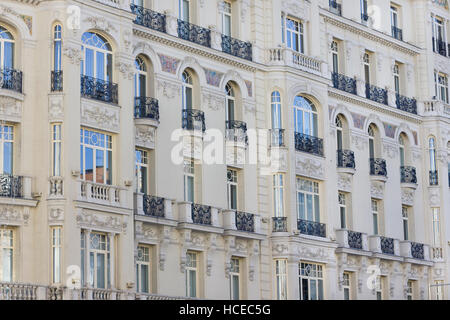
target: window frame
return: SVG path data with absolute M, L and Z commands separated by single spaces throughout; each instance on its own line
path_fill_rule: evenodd
M 408 207 L 403 205 L 402 208 L 402 219 L 403 233 L 403 237 L 405 241 L 406 241 L 410 240 L 409 225 L 409 209 Z
M 1 156 L 0 165 L 0 174 L 13 175 L 14 171 L 14 160 L 15 138 L 15 126 L 11 124 L 5 123 L 0 123 L 0 158 Z M 5 152 L 10 152 L 10 156 L 6 157 Z M 5 172 L 5 167 L 9 167 L 11 168 L 7 168 L 8 172 Z M 7 159 L 10 163 L 5 162 Z
M 11 39 L 4 38 L 0 36 L 0 69 L 4 69 L 8 68 L 10 69 L 14 69 L 15 63 L 15 54 L 16 50 L 15 45 L 15 39 L 13 34 L 7 27 L 0 24 L 0 34 L 4 33 L 10 35 Z M 6 61 L 5 62 L 5 58 L 8 56 L 6 55 L 5 54 L 5 44 L 7 43 L 11 45 L 11 56 L 10 60 Z M 10 66 L 6 65 L 10 64 Z M 4 63 L 7 62 L 6 64 Z
M 232 25 L 233 21 L 232 17 L 233 7 L 232 3 L 229 1 L 223 1 L 223 10 L 221 11 L 222 21 L 222 33 L 227 36 L 231 37 L 232 35 Z M 229 30 L 226 30 L 226 22 L 227 18 L 229 22 L 228 26 Z
M 339 191 L 338 194 L 338 204 L 340 216 L 340 225 L 341 229 L 347 229 L 347 206 L 346 201 L 347 203 L 347 197 L 345 193 Z
M 230 299 L 233 300 L 240 300 L 242 296 L 241 273 L 241 265 L 242 267 L 241 259 L 237 257 L 232 257 L 230 261 L 231 266 L 230 267 Z M 236 279 L 237 277 L 237 287 L 238 285 L 237 292 L 237 298 L 235 295 L 235 282 L 232 280 Z
M 52 284 L 58 284 L 62 283 L 62 263 L 63 237 L 63 233 L 62 226 L 53 226 L 50 228 L 51 234 L 51 267 L 52 265 L 51 274 Z
M 239 205 L 239 193 L 238 195 L 239 187 L 239 178 L 238 176 L 239 174 L 237 170 L 233 168 L 227 168 L 227 198 L 228 208 L 231 210 L 238 210 Z M 233 208 L 232 198 L 233 200 L 232 195 L 234 189 L 234 195 L 235 203 Z
M 319 182 L 309 179 L 303 177 L 297 176 L 296 179 L 296 195 L 297 215 L 297 219 L 307 221 L 321 223 L 320 200 L 320 186 Z M 301 214 L 301 203 L 299 200 L 300 194 L 303 194 L 303 217 Z M 308 205 L 308 196 L 310 197 L 311 201 L 310 200 L 311 208 L 312 212 L 309 212 Z M 302 188 L 306 183 L 310 185 L 311 188 L 309 190 Z
M 287 276 L 287 259 L 275 259 L 275 277 L 277 292 L 277 300 L 287 300 L 288 298 L 288 292 L 287 285 L 288 287 Z
M 319 115 L 316 107 L 314 103 L 307 98 L 300 95 L 297 95 L 294 99 L 293 107 L 294 115 L 294 124 L 295 132 L 308 135 L 314 137 L 318 137 L 319 131 Z M 309 108 L 305 107 L 308 103 Z
M 138 244 L 137 249 L 138 254 L 136 258 L 136 291 L 142 293 L 152 293 L 152 282 L 151 278 L 152 272 L 152 264 L 151 266 L 152 258 L 151 260 L 152 254 L 152 249 L 150 245 L 142 244 Z M 142 269 L 143 265 L 147 267 L 147 283 L 146 285 L 147 291 L 144 291 L 142 287 L 143 279 L 141 276 L 143 271 Z M 142 253 L 142 260 L 139 254 L 141 249 Z M 149 260 L 145 260 L 146 257 Z
M 150 169 L 149 156 L 149 151 L 141 148 L 135 148 L 135 168 L 136 188 L 136 192 L 142 193 L 144 194 L 148 194 L 149 174 Z M 140 156 L 137 156 L 139 152 Z M 141 161 L 138 160 L 141 159 Z
M 104 36 L 100 34 L 95 32 L 88 31 L 82 34 L 82 43 L 81 47 L 82 53 L 82 59 L 80 67 L 81 75 L 90 77 L 107 82 L 112 82 L 113 80 L 114 59 L 113 55 L 113 51 L 112 47 L 110 43 Z M 89 39 L 83 40 L 84 34 L 91 34 L 96 36 L 104 42 L 104 46 L 108 49 L 103 49 L 93 45 L 87 44 L 85 43 Z M 93 54 L 92 55 L 93 59 L 92 63 L 93 73 L 92 75 L 88 75 L 86 71 L 87 61 L 87 56 L 86 54 L 87 50 L 92 50 Z M 98 59 L 98 53 L 103 54 L 103 74 L 99 74 L 100 69 L 97 68 Z M 107 63 L 110 62 L 110 64 Z
M 380 222 L 379 210 L 379 201 L 375 199 L 372 198 L 371 200 L 371 204 L 372 224 L 373 228 L 372 230 L 374 235 L 378 235 L 380 234 L 380 230 L 379 226 Z
M 61 168 L 62 146 L 62 123 L 53 123 L 52 126 L 52 175 L 55 176 L 61 176 Z
M 273 185 L 273 190 L 274 210 L 274 217 L 285 217 L 284 208 L 284 175 L 280 173 L 278 174 L 274 174 L 272 179 Z
M 61 24 L 58 23 L 53 26 L 53 71 L 61 71 L 62 69 L 62 28 Z
M 282 15 L 283 43 L 285 43 L 286 47 L 298 53 L 305 54 L 305 25 L 304 21 L 287 15 Z M 288 21 L 292 22 L 294 26 L 294 29 L 288 27 Z M 293 42 L 294 38 L 298 48 L 294 48 Z
M 300 300 L 325 300 L 324 284 L 325 280 L 324 273 L 324 266 L 321 264 L 309 262 L 301 261 L 299 263 L 299 275 L 298 273 L 299 281 L 299 296 Z M 314 280 L 315 288 L 316 299 L 312 299 L 311 293 L 312 283 Z M 307 283 L 307 289 L 308 297 L 304 297 L 303 291 L 304 291 L 303 285 L 304 279 Z M 309 266 L 316 270 L 311 270 L 313 272 L 317 275 L 307 275 L 306 272 L 310 272 L 311 268 L 307 267 Z
M 191 251 L 187 251 L 186 256 L 186 265 L 185 269 L 186 281 L 186 296 L 191 298 L 195 298 L 199 297 L 199 274 L 198 270 L 199 264 L 199 253 L 197 252 Z M 190 271 L 194 272 L 195 281 L 194 282 L 195 286 L 194 291 L 195 291 L 195 295 L 191 295 L 192 291 L 190 284 L 192 282 L 188 281 L 191 280 L 192 273 Z M 195 257 L 195 259 L 191 259 L 194 257 Z M 188 256 L 191 257 L 191 258 L 188 258 Z
M 15 281 L 16 249 L 16 229 L 5 225 L 2 226 L 0 226 L 0 282 L 11 282 Z M 9 260 L 9 275 L 5 276 L 6 272 L 3 269 L 4 263 L 3 259 L 9 258 L 4 253 L 9 250 L 10 255 Z M 9 232 L 9 236 L 5 235 Z M 5 240 L 6 237 L 10 241 Z M 7 245 L 7 241 L 10 243 Z
M 195 202 L 195 164 L 194 159 L 190 158 L 192 159 L 184 159 L 183 166 L 184 172 L 183 170 L 184 190 L 184 201 Z M 191 192 L 189 192 L 189 186 L 193 187 L 192 188 Z M 190 183 L 190 177 L 192 180 L 192 186 Z M 192 197 L 188 196 L 191 194 L 193 199 L 189 199 Z

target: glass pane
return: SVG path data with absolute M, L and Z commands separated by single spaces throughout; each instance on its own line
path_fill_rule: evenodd
M 106 79 L 104 80 L 111 82 L 112 80 L 112 56 L 111 54 L 107 54 L 107 58 L 106 75 Z
M 141 265 L 141 292 L 148 293 L 149 291 L 149 272 L 148 265 Z
M 194 270 L 190 270 L 188 271 L 189 279 L 189 297 L 196 297 L 196 271 Z
M 141 97 L 145 97 L 146 95 L 146 76 L 142 74 L 140 74 L 139 77 L 139 91 L 137 96 Z
M 231 121 L 235 120 L 234 111 L 234 101 L 232 100 L 228 100 L 228 104 L 227 117 L 228 117 L 227 120 Z
M 318 300 L 317 291 L 317 287 L 316 280 L 312 279 L 310 281 L 310 299 L 313 300 Z
M 94 286 L 94 253 L 92 252 L 88 255 L 90 256 L 89 261 L 89 284 L 92 286 Z
M 60 71 L 61 69 L 61 41 L 55 41 L 54 44 L 54 70 L 56 71 Z
M 319 197 L 318 195 L 314 195 L 314 218 L 316 222 L 320 222 L 320 214 L 319 201 Z
M 147 194 L 147 168 L 145 167 L 141 167 L 140 178 L 140 192 L 146 194 Z
M 300 285 L 301 289 L 301 299 L 304 300 L 309 300 L 308 279 L 301 279 Z
M 189 197 L 185 200 L 192 202 L 194 202 L 194 178 L 190 176 L 188 176 L 187 179 L 187 189 L 188 187 L 187 193 L 187 197 Z
M 306 197 L 306 202 L 307 206 L 306 211 L 307 209 L 307 220 L 310 221 L 314 221 L 313 218 L 313 202 L 312 195 L 307 194 Z
M 374 143 L 373 139 L 369 139 L 369 156 L 371 159 L 375 157 L 374 155 L 375 153 L 374 147 Z
M 341 224 L 341 228 L 346 228 L 345 209 L 344 207 L 340 207 L 340 216 Z
M 233 275 L 232 278 L 232 299 L 235 300 L 239 300 L 239 277 L 237 275 Z
M 348 288 L 344 288 L 344 300 L 350 300 L 349 290 Z
M 98 253 L 97 256 L 97 274 L 96 272 L 97 280 L 97 288 L 105 288 L 105 255 L 101 253 Z
M 104 164 L 105 166 L 104 151 L 102 150 L 96 150 L 96 158 L 95 181 L 98 183 L 103 183 L 105 182 L 104 177 Z
M 183 2 L 183 14 L 182 19 L 187 22 L 189 22 L 189 16 L 190 18 L 189 9 L 189 0 L 182 0 Z
M 11 142 L 4 142 L 3 159 L 3 174 L 8 174 L 12 175 L 13 173 L 13 143 Z
M 310 135 L 311 135 L 311 129 L 310 125 L 311 123 L 310 114 L 309 112 L 305 112 L 304 115 L 304 129 L 303 133 Z
M 231 208 L 229 209 L 233 209 L 236 210 L 237 208 L 237 189 L 235 185 L 231 185 L 230 188 L 230 202 Z
M 378 218 L 377 214 L 373 214 L 373 229 L 374 235 L 378 235 Z
M 192 88 L 187 87 L 185 88 L 186 94 L 185 100 L 186 99 L 184 107 L 186 109 L 192 109 Z
M 96 52 L 96 77 L 97 79 L 106 80 L 105 63 L 105 54 L 101 52 Z
M 224 31 L 223 29 L 224 34 L 231 37 L 231 17 L 227 15 L 224 15 Z
M 298 218 L 304 220 L 306 219 L 305 208 L 305 203 L 304 194 L 302 193 L 298 193 Z
M 323 294 L 323 280 L 320 280 L 319 278 L 318 283 L 318 298 L 319 300 L 323 300 L 324 299 Z
M 4 59 L 3 63 L 4 68 L 14 69 L 14 43 L 8 42 L 4 42 Z
M 94 51 L 91 49 L 86 48 L 85 53 L 85 67 L 84 74 L 91 77 L 94 77 Z

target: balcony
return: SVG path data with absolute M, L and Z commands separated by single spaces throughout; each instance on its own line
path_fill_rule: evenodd
M 143 211 L 144 215 L 154 217 L 159 217 L 164 218 L 165 216 L 165 199 L 160 197 L 152 196 L 144 194 L 143 197 Z
M 326 68 L 322 67 L 323 62 L 320 60 L 295 51 L 289 48 L 284 47 L 282 48 L 273 48 L 267 50 L 267 65 L 283 66 L 287 66 L 310 73 L 326 77 L 325 76 Z
M 239 143 L 243 143 L 248 144 L 247 127 L 246 123 L 242 121 L 233 120 L 229 120 L 227 121 L 226 122 L 226 140 L 229 141 Z
M 433 36 L 432 40 L 433 44 L 433 51 L 445 57 L 447 57 L 448 54 L 450 55 L 450 50 L 447 54 L 447 47 L 446 43 L 442 40 L 438 39 L 435 39 Z
M 211 225 L 212 223 L 211 211 L 211 207 L 209 206 L 198 204 L 192 203 L 191 207 L 192 221 L 194 224 Z
M 412 184 L 417 184 L 416 169 L 415 167 L 409 166 L 402 166 L 400 167 L 401 179 L 401 183 Z
M 83 201 L 105 205 L 119 206 L 122 207 L 126 206 L 126 190 L 121 188 L 117 186 L 98 183 L 93 182 L 89 181 L 79 180 L 79 195 L 78 200 Z
M 391 33 L 392 37 L 398 40 L 403 41 L 403 38 L 402 29 L 398 28 L 394 26 L 392 26 L 391 29 Z
M 370 161 L 370 175 L 375 176 L 387 177 L 386 160 L 379 158 L 372 158 L 368 161 Z
M 323 156 L 323 139 L 305 134 L 297 132 L 294 133 L 295 143 L 295 149 L 298 151 L 305 152 L 316 155 L 321 156 Z
M 337 150 L 337 166 L 338 168 L 342 168 L 355 169 L 355 163 L 354 152 L 350 150 Z
M 251 61 L 252 61 L 252 44 L 249 42 L 245 42 L 231 37 L 226 35 L 222 34 L 222 42 L 221 44 L 222 48 L 222 52 L 244 59 Z
M 251 232 L 255 232 L 255 218 L 254 214 L 247 213 L 245 212 L 241 212 L 237 211 L 235 214 L 235 220 L 236 228 L 238 231 Z
M 366 83 L 366 98 L 379 103 L 383 104 L 388 105 L 388 101 L 387 90 L 371 85 L 368 83 Z
M 270 143 L 271 147 L 283 147 L 285 146 L 284 139 L 284 135 L 285 129 L 271 129 L 270 132 Z
M 23 75 L 21 71 L 13 69 L 5 68 L 4 69 L 0 69 L 0 88 L 14 91 L 20 93 L 22 93 L 22 81 Z
M 22 198 L 24 197 L 23 190 L 23 177 L 21 176 L 16 176 L 10 175 L 0 174 L 0 197 L 15 198 Z
M 132 13 L 136 14 L 136 18 L 134 21 L 135 24 L 139 25 L 158 31 L 165 33 L 166 31 L 166 17 L 165 15 L 143 7 L 133 4 L 130 5 Z
M 438 247 L 433 247 L 432 250 L 432 256 L 433 260 L 442 261 L 443 259 L 443 252 L 442 248 Z
M 438 171 L 429 171 L 429 182 L 430 186 L 437 186 L 438 184 Z
M 396 103 L 397 109 L 411 113 L 416 114 L 417 114 L 417 102 L 415 99 L 402 96 L 403 95 L 396 94 Z
M 356 95 L 357 91 L 356 86 L 357 86 L 355 78 L 351 78 L 344 75 L 338 73 L 332 72 L 332 79 L 333 87 L 339 90 L 347 92 Z
M 182 128 L 186 130 L 199 131 L 205 132 L 206 128 L 205 123 L 205 119 L 204 112 L 199 110 L 193 109 L 186 109 L 182 110 Z
M 114 83 L 99 79 L 94 78 L 89 76 L 81 75 L 81 87 L 80 85 L 81 92 L 81 96 L 109 103 L 118 104 L 118 85 Z
M 430 261 L 430 247 L 426 244 L 409 241 L 400 241 L 400 253 L 406 260 L 411 259 L 415 259 L 414 263 L 425 264 L 432 264 Z
M 326 238 L 326 225 L 322 223 L 306 220 L 299 219 L 297 222 L 297 227 L 300 233 L 306 235 L 315 236 L 319 237 Z
M 272 232 L 287 232 L 287 217 L 272 217 Z
M 178 19 L 178 26 L 177 30 L 179 38 L 207 47 L 211 47 L 211 32 L 210 30 L 190 23 L 182 20 Z
M 342 15 L 341 4 L 337 3 L 336 1 L 330 0 L 329 3 L 329 11 L 340 16 Z
M 135 108 L 134 117 L 137 118 L 151 119 L 157 121 L 159 121 L 159 103 L 157 99 L 149 97 L 135 97 Z
M 416 259 L 420 259 L 423 260 L 424 258 L 424 244 L 420 243 L 411 242 L 411 256 Z
M 56 71 L 51 71 L 51 91 L 54 92 L 59 92 L 63 91 L 63 73 L 60 69 L 59 71 L 54 70 Z
M 381 252 L 384 254 L 388 254 L 393 255 L 395 254 L 394 243 L 394 239 L 392 238 L 385 237 L 381 236 L 380 238 Z
M 337 229 L 336 232 L 336 240 L 340 247 L 346 249 L 350 249 L 368 251 L 368 241 L 367 234 L 359 232 L 349 230 L 345 229 Z

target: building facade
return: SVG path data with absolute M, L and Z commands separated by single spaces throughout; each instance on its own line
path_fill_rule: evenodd
M 449 299 L 450 191 L 450 107 L 448 81 L 450 74 L 450 13 L 448 0 L 351 0 L 347 1 L 307 0 L 8 0 L 0 2 L 0 124 L 1 128 L 0 197 L 0 299 L 170 299 L 179 298 L 224 299 Z

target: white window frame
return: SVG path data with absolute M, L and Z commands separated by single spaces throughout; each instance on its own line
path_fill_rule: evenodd
M 272 129 L 281 129 L 282 127 L 282 120 L 281 95 L 279 91 L 276 90 L 271 93 L 271 113 Z
M 9 31 L 9 29 L 4 26 L 0 25 L 0 27 L 10 34 L 12 39 L 6 39 L 2 37 L 0 37 L 0 58 L 1 56 L 0 63 L 0 69 L 4 69 L 6 66 L 4 65 L 5 51 L 5 43 L 11 43 L 12 45 L 12 49 L 11 66 L 7 68 L 14 68 L 15 60 L 15 50 L 16 50 L 15 46 L 15 42 L 13 34 Z
M 232 35 L 232 3 L 229 1 L 223 1 L 222 20 L 222 33 L 227 36 L 231 37 Z M 227 30 L 226 25 L 226 21 L 228 20 L 229 22 L 229 30 Z
M 286 300 L 288 299 L 287 294 L 287 260 L 285 259 L 275 259 L 275 271 L 277 294 L 277 300 Z
M 296 96 L 293 107 L 294 113 L 294 118 L 295 132 L 308 135 L 314 137 L 318 136 L 319 117 L 317 109 L 313 102 L 308 99 L 302 96 Z M 310 107 L 309 109 L 305 104 L 306 102 Z M 301 128 L 298 126 L 301 125 Z
M 370 54 L 369 52 L 365 52 L 363 56 L 364 77 L 365 82 L 368 84 L 370 84 L 371 69 L 370 66 Z
M 136 192 L 147 194 L 148 192 L 148 187 L 149 165 L 149 151 L 139 148 L 135 148 L 135 166 L 136 188 Z M 138 152 L 140 155 L 140 162 L 138 156 Z M 143 175 L 143 171 L 145 171 L 145 176 Z
M 147 73 L 148 69 L 147 64 L 144 57 L 140 56 L 137 56 L 135 60 L 135 72 L 134 79 L 135 97 L 145 97 L 147 94 L 147 85 L 148 75 Z M 141 80 L 143 77 L 144 84 L 143 86 L 145 91 L 143 94 L 141 91 Z
M 343 274 L 342 285 L 344 296 L 344 300 L 352 300 L 352 276 L 350 272 L 344 272 Z
M 12 175 L 14 171 L 14 145 L 15 145 L 14 141 L 15 135 L 14 131 L 15 127 L 12 125 L 4 124 L 0 124 L 0 158 L 1 156 L 0 163 L 0 174 L 8 174 Z M 11 154 L 9 158 L 10 162 L 11 160 L 11 165 L 10 172 L 5 172 L 5 162 L 4 164 L 5 158 L 5 144 L 9 144 L 10 143 L 11 145 Z
M 406 206 L 402 206 L 402 219 L 403 233 L 403 237 L 405 241 L 409 240 L 410 239 L 409 232 L 409 208 Z
M 53 27 L 53 71 L 61 71 L 62 69 L 62 26 L 59 24 L 55 24 Z
M 107 39 L 102 35 L 98 33 L 94 32 L 86 32 L 97 36 L 103 41 L 105 42 L 105 46 L 109 46 L 112 50 L 97 47 L 95 46 L 89 45 L 83 42 L 81 47 L 83 60 L 82 58 L 81 71 L 82 75 L 88 76 L 86 73 L 86 57 L 87 59 L 86 53 L 88 49 L 93 51 L 93 75 L 90 76 L 97 79 L 109 82 L 113 82 L 112 76 L 114 65 L 113 57 L 112 53 L 113 53 L 111 45 Z M 104 55 L 103 62 L 104 66 L 103 67 L 104 71 L 103 75 L 98 76 L 97 63 L 97 53 L 100 53 Z M 108 75 L 108 55 L 111 56 L 111 73 L 112 74 Z
M 16 229 L 4 226 L 0 226 L 0 282 L 11 282 L 15 281 L 15 253 L 16 255 L 15 243 Z M 4 259 L 9 259 L 9 270 L 8 274 L 3 268 L 6 264 Z M 5 256 L 9 253 L 9 257 Z
M 238 171 L 234 169 L 230 168 L 227 168 L 227 195 L 228 209 L 233 210 L 237 210 L 238 208 Z M 234 186 L 234 190 L 235 196 L 234 194 L 235 200 L 236 200 L 235 207 L 233 207 L 232 200 L 232 196 L 233 188 Z
M 284 175 L 282 174 L 274 174 L 273 177 L 273 188 L 274 210 L 274 217 L 284 217 Z
M 227 83 L 225 88 L 226 96 L 226 120 L 228 121 L 232 121 L 236 119 L 236 104 L 235 95 L 233 87 L 230 83 Z
M 186 254 L 186 265 L 185 269 L 186 275 L 186 296 L 188 297 L 195 298 L 199 296 L 199 291 L 198 293 L 199 285 L 198 287 L 199 281 L 198 277 L 199 275 L 198 269 L 199 261 L 199 254 L 196 252 L 188 251 Z M 190 282 L 192 275 L 195 279 L 194 284 L 195 284 L 195 288 L 191 288 L 190 283 L 191 285 L 191 280 Z M 195 291 L 195 295 L 191 295 L 190 292 L 191 294 L 192 289 Z
M 299 286 L 300 300 L 322 300 L 325 298 L 324 287 L 324 275 L 323 277 L 324 270 L 324 266 L 320 264 L 300 261 L 299 266 Z M 308 297 L 303 297 L 303 280 L 307 280 L 308 290 Z M 316 297 L 312 297 L 312 292 L 315 292 Z M 315 289 L 311 290 L 314 285 Z
M 305 25 L 303 21 L 292 17 L 283 15 L 282 20 L 283 38 L 287 48 L 299 53 L 304 54 L 305 52 Z M 287 20 L 291 21 L 298 30 L 294 29 L 288 28 Z M 299 47 L 294 49 L 292 40 L 295 39 Z M 289 45 L 288 38 L 290 38 L 290 43 Z
M 296 177 L 296 192 L 297 214 L 297 218 L 300 220 L 311 221 L 316 222 L 320 222 L 320 195 L 319 182 L 315 181 L 301 177 Z M 303 200 L 304 198 L 303 206 L 303 210 L 304 216 L 301 215 L 301 205 L 299 201 L 299 195 L 303 193 Z M 312 199 L 311 200 L 311 204 L 312 212 L 308 213 L 308 198 Z M 318 208 L 315 207 L 318 206 Z
M 192 76 L 190 72 L 186 70 L 185 70 L 182 75 L 182 108 L 183 110 L 192 109 L 193 107 L 193 98 L 194 92 L 193 94 L 194 89 Z M 188 92 L 190 92 L 190 99 L 191 103 L 189 106 L 188 103 L 187 95 L 188 97 Z
M 139 244 L 137 248 L 138 254 L 136 260 L 136 288 L 137 292 L 144 293 L 151 293 L 151 276 L 152 272 L 151 263 L 151 257 L 152 249 L 149 245 Z M 147 269 L 146 273 L 147 273 L 146 277 L 147 277 L 146 289 L 145 291 L 142 285 L 143 280 L 142 278 L 143 268 L 146 267 Z
M 191 8 L 191 4 L 190 0 L 179 0 L 179 19 L 184 21 L 186 22 L 190 22 L 190 18 L 191 14 L 190 15 Z M 187 12 L 185 12 L 185 4 L 187 4 Z
M 414 281 L 412 280 L 407 280 L 406 288 L 406 292 L 407 300 L 414 300 Z
M 338 192 L 338 202 L 340 218 L 340 228 L 343 229 L 347 229 L 347 206 L 346 202 L 347 198 L 346 194 L 342 192 Z
M 448 76 L 444 74 L 439 72 L 435 72 L 435 91 L 436 97 L 437 99 L 446 103 L 449 103 L 449 93 L 448 80 Z
M 337 40 L 332 40 L 331 44 L 332 60 L 332 69 L 334 73 L 339 73 L 339 45 Z
M 397 63 L 395 63 L 393 68 L 394 86 L 394 91 L 398 94 L 400 94 L 400 65 Z
M 390 6 L 390 10 L 391 26 L 394 27 L 399 28 L 399 8 L 391 4 Z
M 433 207 L 434 208 L 431 208 L 432 217 L 432 221 L 433 241 L 433 246 L 436 247 L 440 248 L 442 244 L 441 238 L 440 225 L 440 208 L 438 207 Z
M 372 216 L 373 234 L 375 235 L 379 235 L 380 232 L 379 227 L 379 201 L 374 199 L 371 199 L 371 208 Z
M 81 249 L 82 259 L 82 278 L 83 284 L 89 284 L 93 288 L 108 289 L 111 287 L 112 272 L 112 267 L 114 263 L 114 259 L 111 259 L 111 249 L 110 236 L 106 233 L 94 231 L 82 230 L 82 245 Z M 105 285 L 104 288 L 100 288 L 98 285 L 98 280 L 99 274 L 97 273 L 98 269 L 97 263 L 99 255 L 104 255 L 104 278 L 103 280 Z M 105 241 L 101 241 L 105 249 L 97 249 L 92 248 L 92 241 L 95 236 L 102 238 Z M 91 253 L 93 258 L 93 266 L 91 263 Z M 86 271 L 85 265 L 88 269 Z
M 54 226 L 50 228 L 51 232 L 51 254 L 52 276 L 52 283 L 57 284 L 61 283 L 62 279 L 61 280 L 62 257 L 62 226 Z
M 240 274 L 241 268 L 241 259 L 240 259 L 236 257 L 232 257 L 231 259 L 230 278 L 230 299 L 233 300 L 240 300 L 242 295 L 241 292 L 242 287 L 241 284 L 241 278 Z M 237 278 L 237 297 L 234 293 L 236 288 L 235 287 L 236 282 L 233 280 L 236 280 Z
M 55 176 L 61 176 L 61 171 L 62 139 L 62 126 L 61 122 L 56 124 L 52 124 L 52 175 Z
M 184 159 L 184 201 L 188 201 L 193 202 L 195 201 L 195 164 L 193 159 Z M 189 195 L 191 194 L 189 188 L 191 187 L 193 188 L 192 193 L 192 198 L 190 199 Z M 192 185 L 188 182 L 192 179 Z

